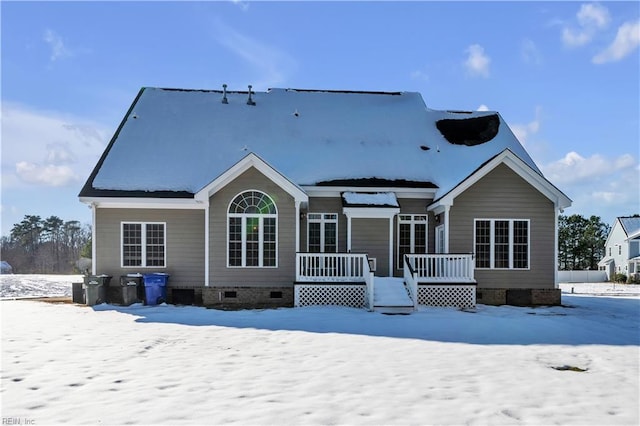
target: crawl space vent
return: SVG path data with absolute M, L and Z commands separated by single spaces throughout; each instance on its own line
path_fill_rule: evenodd
M 436 122 L 436 126 L 446 140 L 453 144 L 471 146 L 482 144 L 492 140 L 497 134 L 499 129 L 500 121 L 496 113 L 491 115 L 462 119 L 443 119 Z

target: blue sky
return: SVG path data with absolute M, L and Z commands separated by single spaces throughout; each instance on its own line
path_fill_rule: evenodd
M 1 2 L 2 93 L 2 236 L 28 213 L 91 222 L 90 211 L 76 196 L 141 86 L 218 89 L 226 82 L 231 90 L 243 90 L 251 83 L 256 91 L 274 87 L 420 92 L 429 107 L 437 109 L 489 109 L 499 111 L 548 178 L 575 202 L 564 214 L 598 215 L 611 224 L 616 216 L 640 213 L 640 52 L 640 7 L 638 2 L 312 2 Z

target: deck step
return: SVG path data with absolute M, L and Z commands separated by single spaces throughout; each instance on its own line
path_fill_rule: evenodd
M 378 312 L 385 314 L 410 314 L 415 311 L 413 305 L 409 306 L 374 306 L 373 311 Z
M 390 277 L 375 277 L 374 304 L 373 311 L 391 314 L 408 314 L 414 311 L 413 303 L 408 293 L 403 279 Z

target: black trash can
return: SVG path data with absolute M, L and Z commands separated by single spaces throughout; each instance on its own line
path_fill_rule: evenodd
M 84 279 L 83 288 L 85 292 L 85 301 L 88 306 L 92 306 L 98 304 L 105 303 L 107 299 L 107 288 L 112 277 L 103 273 L 102 275 L 95 275 L 85 276 Z
M 144 299 L 144 288 L 141 274 L 128 274 L 120 276 L 120 283 L 118 303 L 127 306 L 136 303 L 142 302 Z
M 81 304 L 85 304 L 86 302 L 85 296 L 83 288 L 83 283 L 81 282 L 75 282 L 77 283 L 72 283 L 72 299 L 73 303 Z

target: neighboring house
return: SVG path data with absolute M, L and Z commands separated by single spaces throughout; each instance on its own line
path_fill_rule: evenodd
M 623 274 L 627 276 L 631 279 L 640 279 L 640 217 L 618 217 L 612 227 L 605 244 L 605 255 L 602 260 L 598 263 L 600 270 L 605 270 L 609 281 L 614 274 Z
M 117 275 L 139 272 L 169 272 L 168 299 L 191 299 L 209 306 L 300 306 L 314 304 L 336 304 L 374 308 L 387 286 L 399 281 L 406 289 L 413 309 L 419 304 L 473 306 L 476 302 L 491 304 L 560 304 L 560 291 L 557 287 L 557 216 L 572 202 L 544 176 L 497 112 L 436 111 L 426 107 L 419 92 L 364 92 L 274 89 L 263 92 L 243 92 L 142 88 L 78 196 L 93 209 L 93 273 Z

